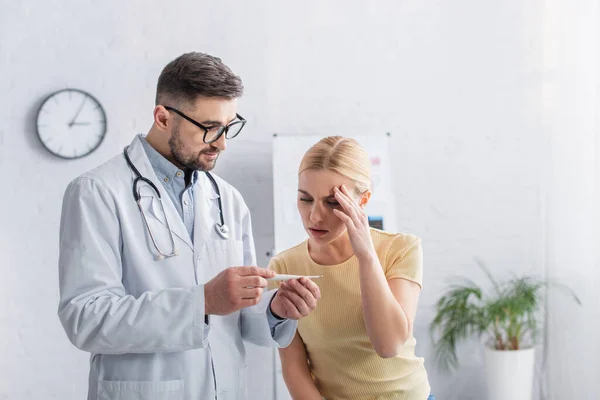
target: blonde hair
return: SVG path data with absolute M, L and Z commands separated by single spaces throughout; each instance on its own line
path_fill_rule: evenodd
M 299 174 L 306 170 L 327 170 L 335 172 L 353 181 L 356 187 L 357 194 L 362 194 L 370 189 L 371 185 L 371 177 L 370 160 L 368 155 L 355 139 L 339 136 L 330 136 L 322 139 L 311 147 L 306 153 L 301 161 L 298 173 Z

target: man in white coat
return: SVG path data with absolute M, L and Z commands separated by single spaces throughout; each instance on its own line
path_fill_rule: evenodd
M 158 80 L 154 121 L 148 135 L 137 135 L 123 153 L 72 181 L 64 196 L 60 233 L 60 301 L 58 314 L 70 341 L 79 348 L 91 353 L 88 400 L 246 399 L 246 363 L 244 341 L 269 347 L 288 346 L 294 335 L 298 319 L 308 315 L 316 306 L 320 293 L 315 283 L 305 278 L 292 281 L 281 290 L 262 293 L 273 272 L 257 266 L 249 210 L 239 192 L 225 181 L 210 173 L 227 142 L 239 134 L 246 122 L 237 112 L 237 99 L 243 92 L 242 82 L 220 59 L 201 53 L 187 53 L 175 59 L 164 68 Z

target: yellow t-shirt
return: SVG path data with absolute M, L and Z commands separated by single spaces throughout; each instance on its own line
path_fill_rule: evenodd
M 324 277 L 314 280 L 321 290 L 321 297 L 316 308 L 309 316 L 299 320 L 298 331 L 306 347 L 310 369 L 320 393 L 328 400 L 348 399 L 357 400 L 377 399 L 412 400 L 426 400 L 429 395 L 430 389 L 423 359 L 415 356 L 416 341 L 412 335 L 396 357 L 385 359 L 378 356 L 369 339 L 363 320 L 358 264 L 355 256 L 338 265 L 324 266 L 314 262 L 308 254 L 308 241 L 279 254 L 272 259 L 269 268 L 284 274 L 319 275 Z M 422 251 L 420 239 L 414 235 L 404 234 L 392 234 L 371 228 L 374 246 L 387 279 L 400 278 L 410 280 L 422 286 Z

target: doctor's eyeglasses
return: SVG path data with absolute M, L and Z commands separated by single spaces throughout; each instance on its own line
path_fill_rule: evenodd
M 164 106 L 166 110 L 172 111 L 204 131 L 203 142 L 207 144 L 217 141 L 224 133 L 227 139 L 231 139 L 237 136 L 245 125 L 247 121 L 237 113 L 236 115 L 236 119 L 232 122 L 225 126 L 220 125 L 212 126 L 206 126 L 189 117 L 180 111 L 172 107 Z

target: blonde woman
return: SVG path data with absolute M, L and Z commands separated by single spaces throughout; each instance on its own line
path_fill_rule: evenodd
M 415 356 L 415 343 L 413 327 L 422 280 L 422 252 L 420 239 L 414 235 L 384 232 L 369 227 L 367 215 L 363 211 L 371 196 L 370 160 L 367 154 L 353 139 L 336 136 L 324 138 L 307 151 L 300 165 L 297 206 L 309 238 L 304 243 L 283 252 L 272 259 L 269 267 L 279 273 L 324 276 L 315 280 L 321 290 L 321 298 L 315 312 L 299 321 L 297 333 L 290 346 L 280 350 L 284 379 L 294 400 L 380 399 L 433 400 L 423 359 Z M 290 285 L 299 293 L 303 293 L 302 284 L 292 280 L 280 285 Z M 288 305 L 296 300 L 290 297 Z

